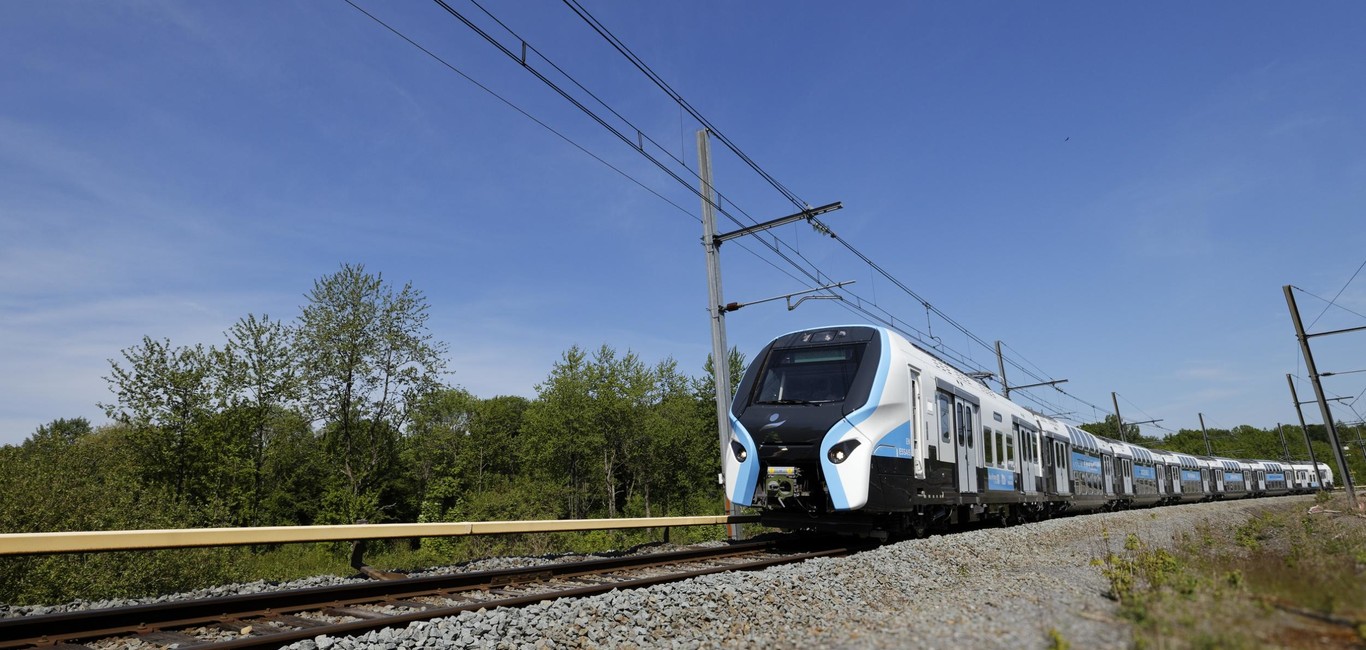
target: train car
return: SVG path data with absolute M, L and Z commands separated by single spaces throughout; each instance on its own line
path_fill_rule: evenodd
M 1167 497 L 1165 484 L 1166 470 L 1163 457 L 1141 446 L 1128 444 L 1132 457 L 1132 466 L 1131 471 L 1133 484 L 1132 505 L 1142 507 L 1149 507 L 1157 505 L 1165 501 Z
M 1179 476 L 1181 487 L 1176 503 L 1190 503 L 1208 500 L 1212 495 L 1209 490 L 1208 474 L 1203 470 L 1201 462 L 1194 455 L 1174 453 L 1179 463 Z
M 1283 496 L 1291 493 L 1291 488 L 1288 479 L 1288 468 L 1281 463 L 1270 461 L 1253 461 L 1259 462 L 1262 471 L 1260 496 Z
M 1296 493 L 1301 494 L 1312 493 L 1322 489 L 1322 483 L 1312 464 L 1307 462 L 1292 462 L 1290 466 L 1294 479 Z
M 1161 496 L 1158 505 L 1162 505 L 1178 503 L 1182 497 L 1181 462 L 1179 456 L 1175 453 L 1163 450 L 1149 450 L 1155 460 L 1155 464 Z
M 1242 496 L 1273 489 L 1259 481 L 1256 491 L 1248 488 L 1255 466 L 1222 459 L 1158 452 L 1100 437 L 1018 405 L 889 329 L 860 324 L 797 331 L 778 337 L 757 354 L 738 385 L 730 414 L 731 434 L 723 454 L 723 481 L 732 503 L 758 508 L 762 524 L 776 527 L 881 536 L 903 532 L 922 534 L 931 529 L 968 521 L 1022 522 L 1058 514 Z
M 1206 500 L 1217 500 L 1222 499 L 1225 493 L 1224 476 L 1224 469 L 1221 459 L 1208 456 L 1197 456 L 1201 469 L 1202 478 L 1204 478 Z
M 1250 467 L 1239 461 L 1234 460 L 1220 459 L 1219 462 L 1223 470 L 1224 494 L 1224 499 L 1238 499 L 1247 497 L 1250 493 L 1249 487 Z

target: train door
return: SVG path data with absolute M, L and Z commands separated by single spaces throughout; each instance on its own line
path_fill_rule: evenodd
M 1214 480 L 1216 493 L 1223 493 L 1225 489 L 1224 480 L 1224 474 L 1223 470 L 1215 469 L 1214 472 Z
M 1132 461 L 1128 459 L 1119 459 L 1119 466 L 1123 490 L 1122 494 L 1129 495 L 1135 494 L 1133 482 Z
M 1053 479 L 1055 491 L 1059 494 L 1069 494 L 1068 478 L 1069 470 L 1069 456 L 1066 443 L 1058 440 L 1050 440 L 1050 444 L 1054 458 L 1052 479 Z
M 1167 482 L 1168 472 L 1166 464 L 1154 464 L 1154 473 L 1156 482 L 1157 494 L 1161 497 L 1166 496 L 1167 492 Z
M 955 437 L 957 448 L 956 458 L 958 466 L 959 488 L 960 494 L 975 493 L 979 492 L 977 477 L 977 447 L 975 439 L 976 405 L 959 399 L 954 399 Z
M 1035 452 L 1037 448 L 1036 433 L 1015 423 L 1014 429 L 1023 451 L 1021 462 L 1021 485 L 1025 493 L 1033 493 L 1037 492 L 1038 458 Z
M 1102 480 L 1105 495 L 1112 495 L 1115 493 L 1114 484 L 1114 472 L 1112 456 L 1105 453 L 1102 457 L 1102 469 L 1103 473 Z
M 953 399 L 950 394 L 941 391 L 936 393 L 936 407 L 939 426 L 938 436 L 936 442 L 935 460 L 941 463 L 954 463 L 955 459 L 954 454 Z M 956 486 L 956 475 L 952 477 L 944 477 L 955 481 Z
M 914 476 L 918 479 L 926 478 L 925 464 L 926 454 L 926 440 L 925 427 L 922 426 L 920 413 L 921 409 L 919 383 L 920 375 L 915 368 L 908 366 L 909 380 L 909 402 L 910 436 L 912 444 L 912 453 L 914 461 Z

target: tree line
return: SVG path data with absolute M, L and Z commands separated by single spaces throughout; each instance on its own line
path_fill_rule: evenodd
M 231 325 L 218 345 L 179 345 L 149 336 L 111 361 L 107 380 L 113 399 L 101 405 L 111 422 L 98 428 L 83 418 L 53 420 L 19 446 L 0 446 L 0 518 L 7 532 L 150 527 L 297 525 L 372 522 L 647 516 L 720 512 L 717 440 L 710 375 L 690 377 L 670 358 L 652 364 L 607 345 L 591 350 L 575 346 L 563 353 L 531 399 L 517 396 L 482 398 L 445 382 L 449 347 L 431 336 L 425 296 L 409 284 L 397 287 L 357 264 L 316 280 L 296 318 L 289 322 L 251 314 Z M 744 367 L 737 351 L 729 360 L 735 373 Z

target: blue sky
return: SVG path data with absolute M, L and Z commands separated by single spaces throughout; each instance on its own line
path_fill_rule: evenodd
M 53 418 L 83 416 L 102 423 L 109 360 L 148 335 L 181 345 L 222 343 L 222 332 L 247 313 L 293 318 L 313 280 L 352 262 L 426 292 L 434 335 L 451 345 L 451 381 L 482 396 L 529 395 L 568 346 L 609 344 L 653 362 L 670 356 L 695 375 L 709 350 L 698 200 L 433 3 L 356 1 L 360 6 L 669 201 L 657 197 L 431 59 L 342 1 L 307 2 L 0 2 L 0 276 L 0 443 L 16 443 Z M 1167 428 L 1196 427 L 1200 411 L 1212 427 L 1294 422 L 1284 374 L 1304 372 L 1280 287 L 1288 283 L 1331 299 L 1366 258 L 1366 46 L 1366 4 L 1347 2 L 966 3 L 632 2 L 583 0 L 584 5 L 749 156 L 809 204 L 844 203 L 825 223 L 924 298 L 988 342 L 997 339 L 1087 403 L 1106 409 L 1115 390 L 1127 420 L 1162 418 Z M 558 1 L 486 4 L 499 19 L 693 170 L 697 124 Z M 812 264 L 910 325 L 994 370 L 994 358 L 834 243 L 799 223 L 775 232 Z M 773 336 L 799 328 L 864 320 L 833 301 L 813 301 L 790 313 L 777 301 L 728 316 L 730 342 L 751 356 Z M 722 248 L 726 300 L 746 302 L 807 288 L 786 264 L 752 242 Z M 794 206 L 714 142 L 716 185 L 757 221 L 790 214 Z M 1366 369 L 1366 333 L 1315 340 L 1321 371 Z M 1313 330 L 1366 325 L 1366 278 L 1357 278 Z M 1033 393 L 1089 422 L 1106 414 L 1044 388 Z M 1357 397 L 1366 386 L 1363 373 L 1325 379 L 1332 393 Z M 1312 321 L 1326 304 L 1301 294 L 1300 306 Z M 475 6 L 451 0 L 455 9 L 477 17 Z

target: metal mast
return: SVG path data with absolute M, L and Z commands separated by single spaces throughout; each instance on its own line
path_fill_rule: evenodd
M 1212 449 L 1207 432 L 1203 416 L 1203 413 L 1198 413 L 1199 420 L 1201 425 L 1202 433 L 1207 451 L 1207 456 L 1213 456 Z
M 1293 378 L 1288 372 L 1286 376 L 1301 428 L 1313 467 L 1316 480 L 1321 485 L 1320 478 L 1318 473 L 1316 455 L 1313 449 L 1302 410 L 1302 402 L 1299 401 Z
M 1306 334 L 1293 294 L 1292 285 L 1284 285 L 1283 290 L 1310 377 L 1322 415 L 1332 449 L 1340 470 L 1350 506 L 1354 512 L 1358 512 L 1359 508 L 1354 487 L 1332 415 L 1327 402 L 1308 340 L 1311 335 Z
M 699 173 L 702 192 L 703 242 L 706 258 L 708 289 L 708 307 L 711 329 L 713 374 L 720 453 L 724 455 L 727 451 L 730 432 L 729 416 L 731 395 L 728 349 L 726 339 L 720 265 L 715 223 L 716 194 L 712 181 L 708 131 L 702 128 L 696 135 L 699 158 Z M 729 501 L 728 495 L 723 495 L 727 514 L 739 515 L 739 508 Z M 728 528 L 729 538 L 738 538 L 741 533 L 738 525 L 730 524 Z

